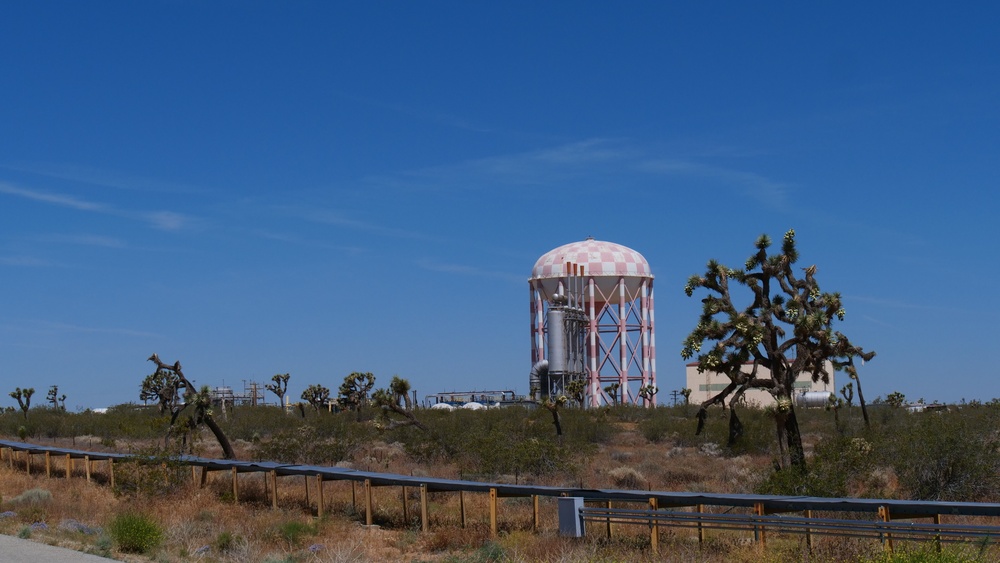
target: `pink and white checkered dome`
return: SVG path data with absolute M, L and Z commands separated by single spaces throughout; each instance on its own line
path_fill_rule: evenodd
M 583 241 L 566 244 L 550 251 L 539 258 L 533 268 L 531 279 L 563 278 L 565 262 L 569 262 L 584 266 L 584 276 L 603 276 L 653 278 L 647 261 L 641 254 L 627 247 L 617 244 L 589 238 Z

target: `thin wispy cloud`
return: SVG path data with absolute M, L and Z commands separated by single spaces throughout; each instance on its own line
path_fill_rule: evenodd
M 622 146 L 618 142 L 604 139 L 593 139 L 525 152 L 474 159 L 453 164 L 422 168 L 388 176 L 368 177 L 367 181 L 403 188 L 432 189 L 481 189 L 499 185 L 512 186 L 545 186 L 625 169 L 630 161 L 638 156 L 633 149 Z
M 342 98 L 372 107 L 387 110 L 412 119 L 433 123 L 453 128 L 480 133 L 492 132 L 491 128 L 468 119 L 451 113 L 432 109 L 424 109 L 398 103 L 387 102 L 343 93 L 339 93 Z
M 294 245 L 335 250 L 344 252 L 354 255 L 360 254 L 366 251 L 363 247 L 357 246 L 347 246 L 338 244 L 334 244 L 327 241 L 306 238 L 292 234 L 256 229 L 250 232 L 255 236 L 265 239 Z
M 967 312 L 957 308 L 943 307 L 883 298 L 860 296 L 849 296 L 845 295 L 843 300 L 846 302 L 860 302 L 883 307 L 899 309 L 906 309 L 924 311 L 936 311 L 943 312 L 962 313 Z
M 0 181 L 0 195 L 7 195 L 46 204 L 87 212 L 104 214 L 134 220 L 142 221 L 157 229 L 173 231 L 184 229 L 194 224 L 196 220 L 189 216 L 169 211 L 139 212 L 120 209 L 101 203 L 86 200 L 72 196 L 44 191 L 24 188 Z
M 302 217 L 309 221 L 334 226 L 384 237 L 420 240 L 441 240 L 436 237 L 414 231 L 386 226 L 352 218 L 339 211 L 333 210 L 302 210 Z
M 88 334 L 104 334 L 130 337 L 147 338 L 158 338 L 162 335 L 146 331 L 124 328 L 115 328 L 84 326 L 66 323 L 49 321 L 33 321 L 25 324 L 32 330 L 44 333 L 65 333 Z
M 370 182 L 403 189 L 462 190 L 520 186 L 558 186 L 572 182 L 592 181 L 596 178 L 613 178 L 619 181 L 649 181 L 666 176 L 699 177 L 713 182 L 772 208 L 785 208 L 792 186 L 752 171 L 714 165 L 709 157 L 663 155 L 663 149 L 637 146 L 624 140 L 598 138 L 526 152 L 475 159 L 457 163 L 408 171 L 397 174 L 366 178 Z M 720 151 L 730 155 L 736 152 L 735 148 L 725 147 Z
M 44 203 L 86 211 L 108 213 L 110 210 L 106 205 L 87 201 L 66 195 L 49 193 L 41 191 L 25 189 L 6 183 L 0 181 L 0 194 L 5 194 Z
M 462 264 L 452 264 L 437 262 L 429 260 L 419 260 L 414 263 L 419 268 L 430 271 L 465 276 L 495 278 L 522 283 L 527 279 L 523 276 L 514 275 L 507 272 L 500 272 Z
M 151 192 L 180 193 L 200 193 L 205 190 L 190 185 L 110 171 L 75 165 L 47 163 L 21 164 L 8 164 L 0 164 L 0 168 L 68 181 L 118 189 Z
M 787 203 L 787 195 L 791 185 L 775 181 L 757 173 L 723 167 L 693 161 L 665 158 L 667 159 L 653 159 L 642 162 L 640 168 L 652 173 L 668 175 L 682 175 L 706 178 L 718 181 L 740 189 L 745 195 L 771 207 L 784 207 Z
M 28 238 L 38 242 L 64 244 L 110 248 L 124 248 L 127 246 L 124 241 L 116 238 L 99 235 L 87 234 L 47 234 Z
M 27 256 L 0 256 L 0 265 L 18 267 L 52 267 L 57 265 L 47 260 L 35 257 Z

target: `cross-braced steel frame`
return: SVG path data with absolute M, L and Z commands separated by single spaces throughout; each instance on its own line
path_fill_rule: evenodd
M 585 279 L 586 340 L 588 369 L 586 402 L 591 406 L 606 404 L 639 404 L 653 407 L 656 379 L 653 279 L 619 277 L 609 288 L 607 276 L 601 276 L 600 284 L 594 275 Z M 531 325 L 531 364 L 547 359 L 546 340 L 546 318 L 549 305 L 543 293 L 540 280 L 529 280 Z M 559 281 L 559 293 L 564 292 L 564 281 Z

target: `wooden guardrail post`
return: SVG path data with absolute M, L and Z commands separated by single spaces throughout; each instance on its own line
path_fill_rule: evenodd
M 538 533 L 540 526 L 539 499 L 539 495 L 532 495 L 533 519 L 533 532 Z
M 201 469 L 200 482 L 200 488 L 204 488 L 207 484 L 208 472 L 208 467 L 203 465 Z
M 71 476 L 73 468 L 73 463 L 72 459 L 71 454 L 65 454 L 65 476 L 68 480 Z
M 421 522 L 421 528 L 422 532 L 429 532 L 429 511 L 428 490 L 428 486 L 425 482 L 420 485 Z
M 755 539 L 759 544 L 761 548 L 766 548 L 766 536 L 764 527 L 759 523 L 754 527 Z M 765 514 L 764 504 L 759 502 L 754 504 L 754 514 L 758 516 L 764 516 Z
M 365 479 L 365 524 L 371 526 L 375 521 L 375 501 L 372 497 L 373 492 L 372 489 L 372 479 Z
M 651 545 L 651 549 L 654 554 L 659 554 L 659 549 L 658 545 L 659 537 L 659 530 L 658 521 L 654 517 L 650 522 L 651 533 L 650 537 Z M 658 510 L 658 500 L 654 497 L 650 497 L 648 501 L 649 502 L 650 510 L 654 511 Z
M 887 506 L 878 506 L 878 514 L 879 518 L 882 522 L 889 523 L 891 520 L 891 515 Z M 884 548 L 891 553 L 894 547 L 891 533 L 886 532 L 882 535 L 881 535 Z
M 942 549 L 942 543 L 940 534 L 935 536 L 935 546 L 936 552 L 941 553 Z M 933 517 L 934 524 L 937 526 L 940 526 L 942 522 L 942 518 L 941 514 L 935 514 Z M 935 531 L 940 532 L 939 528 Z
M 270 481 L 271 489 L 272 505 L 272 509 L 278 509 L 278 496 L 277 479 L 277 475 L 276 470 L 272 469 L 270 472 L 271 483 Z
M 238 504 L 239 500 L 238 471 L 238 470 L 235 466 L 231 468 L 231 482 L 233 497 L 234 504 Z
M 489 488 L 489 503 L 490 523 L 491 537 L 496 538 L 498 535 L 498 518 L 497 501 L 498 497 L 496 488 Z
M 699 514 L 697 521 L 697 536 L 699 545 L 703 545 L 705 538 L 705 531 L 703 523 L 703 519 L 700 515 L 704 513 L 704 504 L 697 504 L 696 509 Z
M 321 473 L 317 473 L 316 478 L 318 499 L 317 504 L 317 516 L 320 518 L 323 518 L 325 501 L 323 483 L 323 477 Z
M 612 509 L 612 500 L 608 499 L 606 503 L 606 507 L 608 511 L 606 522 L 606 534 L 608 539 L 612 539 L 612 527 L 610 510 Z
M 409 521 L 408 506 L 407 504 L 406 487 L 404 484 L 401 488 L 402 513 L 403 517 L 403 522 L 405 523 Z
M 356 490 L 356 482 L 351 479 L 351 494 L 352 508 L 356 514 L 358 511 L 357 507 Z
M 92 466 L 91 461 L 89 455 L 85 455 L 84 458 L 85 470 L 86 476 L 86 480 L 89 484 L 91 482 L 91 478 Z
M 364 481 L 365 504 L 366 510 L 366 526 L 373 526 L 373 494 L 371 480 L 366 478 Z
M 50 452 L 46 451 L 45 454 L 45 461 L 46 477 L 51 479 L 51 457 Z
M 466 528 L 466 514 L 464 496 L 464 491 L 459 490 L 459 495 L 460 521 L 461 528 L 464 529 Z
M 108 461 L 109 483 L 111 488 L 114 489 L 115 487 L 114 458 L 109 458 Z
M 311 513 L 311 503 L 309 485 L 309 480 L 308 475 L 303 475 L 304 480 L 305 496 L 305 501 L 307 508 L 308 506 Z
M 813 545 L 813 540 L 810 527 L 805 527 L 805 536 L 807 548 L 810 554 L 812 553 Z M 807 509 L 803 512 L 804 517 L 808 519 L 812 519 L 812 510 Z
M 26 474 L 30 475 L 31 473 L 31 455 L 29 451 L 25 450 L 26 466 Z

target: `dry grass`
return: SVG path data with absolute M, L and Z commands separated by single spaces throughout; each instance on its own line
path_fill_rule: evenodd
M 388 487 L 374 489 L 374 527 L 363 527 L 361 486 L 353 490 L 350 482 L 324 482 L 324 517 L 318 518 L 316 481 L 307 482 L 303 477 L 280 477 L 278 508 L 272 508 L 269 485 L 264 474 L 240 474 L 238 500 L 234 503 L 231 478 L 226 472 L 213 473 L 203 489 L 187 468 L 179 488 L 166 494 L 115 496 L 102 478 L 88 484 L 79 466 L 70 479 L 64 478 L 62 460 L 54 459 L 54 478 L 47 478 L 36 462 L 32 476 L 0 462 L 0 509 L 17 511 L 17 517 L 0 518 L 0 533 L 17 535 L 36 520 L 47 522 L 49 529 L 31 531 L 32 540 L 113 556 L 123 561 L 191 562 L 326 562 L 417 561 L 474 562 L 663 561 L 713 563 L 864 561 L 879 551 L 877 542 L 829 538 L 817 539 L 811 554 L 800 537 L 769 537 L 768 549 L 762 552 L 746 533 L 710 532 L 704 544 L 699 544 L 690 530 L 662 529 L 660 555 L 651 553 L 648 527 L 615 525 L 609 538 L 604 527 L 591 528 L 583 541 L 558 537 L 556 499 L 539 498 L 540 530 L 534 530 L 532 499 L 508 498 L 499 500 L 500 534 L 491 538 L 487 494 L 430 493 L 429 500 L 430 532 L 420 532 L 419 490 Z M 597 446 L 576 472 L 530 479 L 536 484 L 725 493 L 750 493 L 767 476 L 771 459 L 766 455 L 719 456 L 717 447 L 650 443 L 629 423 L 620 423 L 616 439 Z M 105 528 L 117 514 L 138 509 L 153 518 L 164 530 L 164 544 L 148 557 L 118 553 L 102 533 L 87 534 L 58 526 L 71 520 L 92 528 Z M 450 478 L 462 477 L 448 460 L 425 466 L 412 460 L 399 444 L 374 442 L 363 446 L 346 465 L 366 470 Z M 34 488 L 51 492 L 51 500 L 14 506 L 10 500 Z M 869 486 L 874 490 L 892 487 L 892 475 L 871 475 Z M 76 447 L 107 451 L 108 445 L 85 437 L 74 440 Z M 222 457 L 213 442 L 202 441 L 197 454 L 206 457 Z M 250 444 L 236 442 L 238 455 L 245 459 Z M 459 509 L 463 503 L 467 521 L 463 528 Z M 51 445 L 73 447 L 69 440 Z

